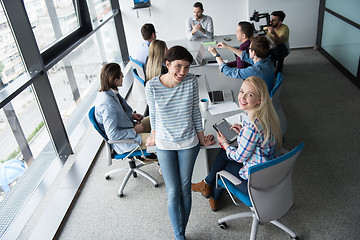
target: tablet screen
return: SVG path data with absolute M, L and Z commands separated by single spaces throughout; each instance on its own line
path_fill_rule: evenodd
M 222 120 L 222 121 L 216 124 L 216 128 L 224 135 L 229 143 L 233 142 L 237 137 L 237 134 L 234 130 L 230 129 L 231 125 L 225 120 Z

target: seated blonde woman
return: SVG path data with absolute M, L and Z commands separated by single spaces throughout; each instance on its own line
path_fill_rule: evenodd
M 167 73 L 167 69 L 164 64 L 164 57 L 167 51 L 167 46 L 165 42 L 161 40 L 156 40 L 152 41 L 149 47 L 149 55 L 147 59 L 145 64 L 145 68 L 146 82 L 149 80 L 162 74 Z

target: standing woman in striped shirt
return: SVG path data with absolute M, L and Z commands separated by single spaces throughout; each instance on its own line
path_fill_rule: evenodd
M 191 181 L 194 164 L 201 145 L 210 145 L 215 143 L 212 135 L 204 136 L 202 125 L 202 118 L 199 107 L 198 82 L 197 77 L 193 74 L 188 73 L 190 64 L 193 59 L 192 55 L 182 46 L 174 46 L 168 50 L 165 56 L 165 64 L 169 72 L 154 78 L 147 82 L 146 87 L 146 96 L 149 106 L 150 120 L 152 131 L 152 136 L 148 138 L 147 145 L 152 145 L 156 144 L 158 158 L 164 179 L 167 191 L 167 200 L 169 216 L 171 221 L 176 239 L 185 239 L 185 231 L 191 208 Z
M 207 177 L 199 183 L 192 185 L 192 190 L 201 193 L 204 197 L 209 198 L 210 207 L 214 211 L 218 210 L 219 204 L 218 200 L 223 189 L 216 189 L 216 174 L 218 171 L 225 170 L 239 178 L 242 182 L 238 187 L 240 191 L 248 194 L 247 185 L 249 167 L 271 160 L 276 156 L 281 147 L 282 137 L 279 121 L 273 106 L 269 95 L 267 86 L 264 80 L 257 76 L 253 76 L 244 80 L 239 92 L 238 99 L 240 109 L 247 112 L 250 122 L 244 121 L 242 126 L 239 124 L 234 124 L 231 128 L 239 134 L 237 140 L 238 146 L 237 148 L 230 146 L 223 135 L 219 132 L 216 138 L 223 147 L 218 154 Z

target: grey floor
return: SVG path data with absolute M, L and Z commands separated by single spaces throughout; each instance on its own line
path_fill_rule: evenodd
M 281 97 L 283 108 L 288 120 L 288 128 L 285 138 L 285 148 L 291 149 L 303 141 L 305 145 L 303 152 L 298 160 L 294 175 L 295 203 L 289 212 L 280 221 L 294 230 L 301 239 L 359 239 L 360 235 L 357 231 L 360 224 L 360 193 L 360 90 L 347 79 L 318 52 L 311 49 L 292 50 L 285 62 L 284 81 Z M 172 230 L 167 211 L 165 185 L 159 172 L 156 164 L 143 168 L 160 182 L 160 186 L 155 188 L 144 178 L 131 179 L 125 189 L 125 197 L 120 199 L 115 195 L 125 173 L 116 174 L 109 182 L 104 179 L 104 172 L 108 170 L 103 149 L 90 172 L 67 219 L 57 237 L 59 239 L 173 239 Z M 250 239 L 251 219 L 230 221 L 228 230 L 221 230 L 217 224 L 217 219 L 236 212 L 247 211 L 246 206 L 234 206 L 226 196 L 222 205 L 222 209 L 215 213 L 210 210 L 207 200 L 195 193 L 193 197 L 193 206 L 187 230 L 188 240 L 203 239 Z M 257 239 L 289 239 L 288 235 L 270 224 L 265 223 L 259 226 Z M 127 164 L 120 161 L 115 167 Z

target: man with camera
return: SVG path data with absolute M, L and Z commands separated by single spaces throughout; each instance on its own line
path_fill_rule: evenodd
M 289 29 L 287 25 L 283 24 L 284 19 L 286 15 L 283 11 L 275 11 L 270 15 L 272 15 L 270 23 L 266 30 L 267 30 L 266 34 L 272 42 L 274 46 L 270 52 L 272 57 L 271 57 L 274 63 L 277 67 L 275 74 L 277 75 L 278 72 L 282 72 L 284 58 L 288 55 L 290 51 L 289 44 Z

